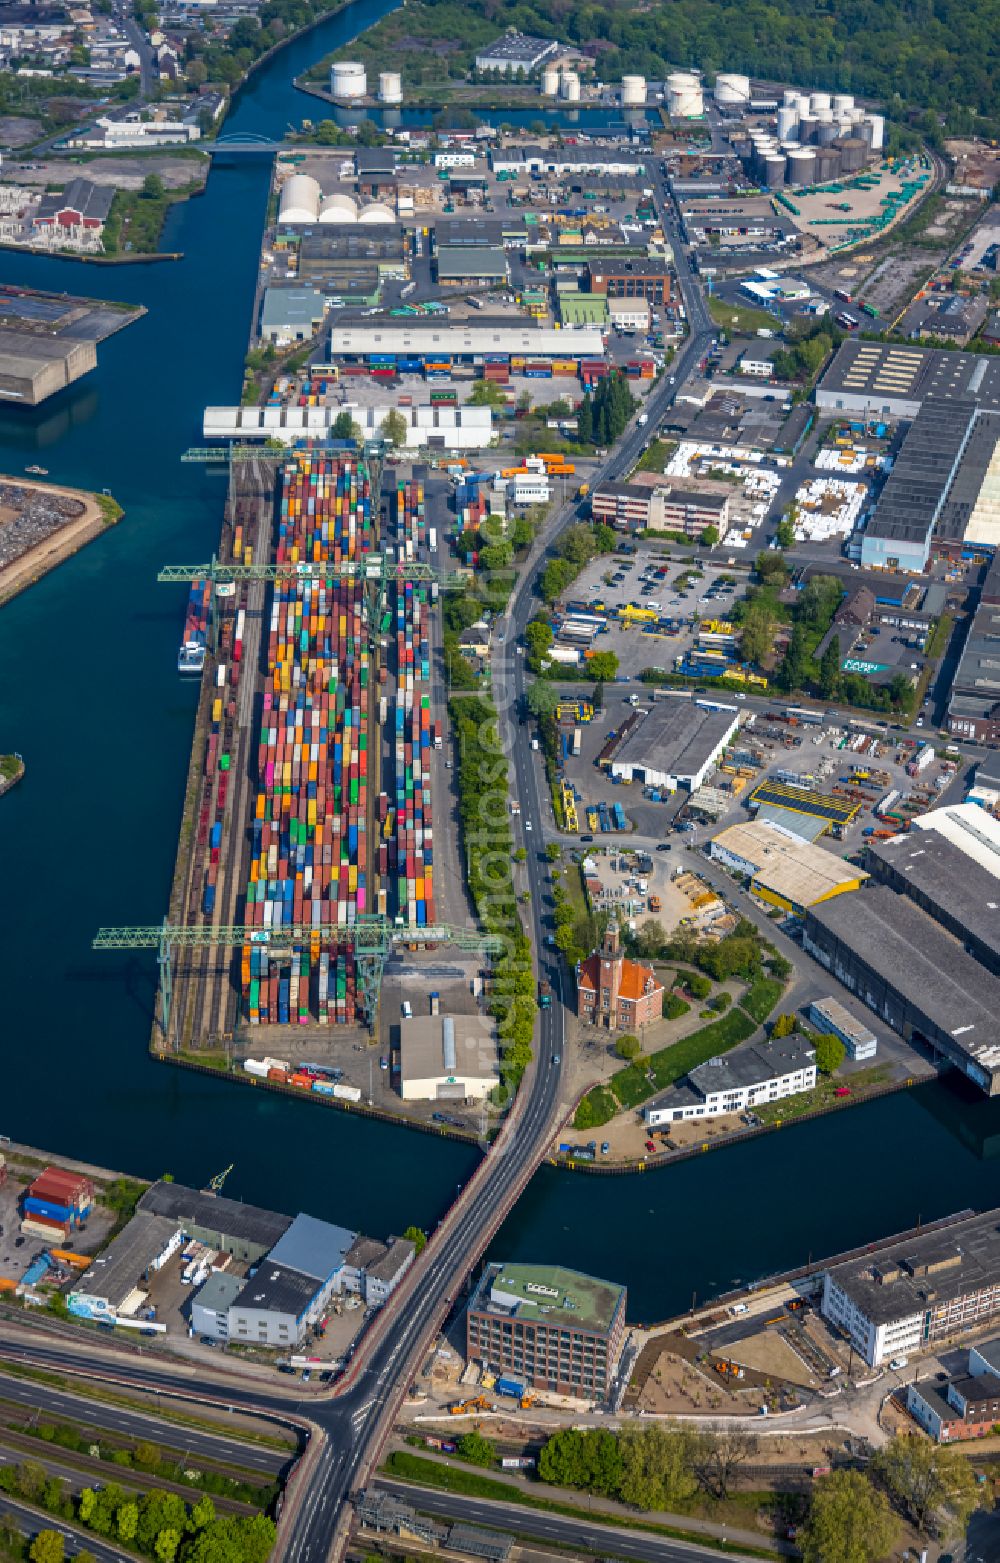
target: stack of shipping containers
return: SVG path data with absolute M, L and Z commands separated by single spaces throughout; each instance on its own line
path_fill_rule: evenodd
M 22 1232 L 58 1243 L 65 1242 L 71 1233 L 85 1222 L 92 1208 L 94 1195 L 94 1184 L 84 1175 L 49 1167 L 27 1187 L 23 1201 Z
M 357 914 L 369 911 L 367 850 L 370 652 L 363 586 L 358 582 L 314 575 L 276 581 L 270 607 L 257 780 L 245 922 L 261 930 L 290 925 L 352 924 Z M 364 463 L 304 453 L 283 469 L 276 561 L 342 564 L 371 552 L 375 539 L 370 477 Z M 270 952 L 266 943 L 250 940 L 242 950 L 242 992 L 251 1024 L 352 1023 L 357 1016 L 353 950 L 314 933 L 287 950 Z
M 430 790 L 430 759 L 433 742 L 430 701 L 429 609 L 426 588 L 407 580 L 397 587 L 396 610 L 397 694 L 392 748 L 395 791 L 395 831 L 389 842 L 388 865 L 395 870 L 395 919 L 404 926 L 419 927 L 435 923 L 433 888 L 433 826 Z M 397 548 L 400 559 L 412 560 L 419 543 L 426 538 L 423 485 L 415 481 L 398 483 L 396 495 Z

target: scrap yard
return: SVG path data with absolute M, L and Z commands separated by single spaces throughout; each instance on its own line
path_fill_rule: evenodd
M 192 582 L 178 671 L 201 674 L 202 686 L 171 906 L 169 953 L 161 950 L 161 983 L 153 1040 L 159 1052 L 227 1062 L 243 1077 L 302 1087 L 324 1096 L 357 1102 L 361 1090 L 341 1081 L 342 1069 L 297 1067 L 294 1051 L 325 1058 L 320 1028 L 339 1027 L 361 1047 L 378 1032 L 381 968 L 393 947 L 419 947 L 438 926 L 434 883 L 431 757 L 442 736 L 431 709 L 430 602 L 439 585 L 428 563 L 422 482 L 405 468 L 386 474 L 362 458 L 306 449 L 294 455 L 233 460 L 222 552 L 212 575 Z

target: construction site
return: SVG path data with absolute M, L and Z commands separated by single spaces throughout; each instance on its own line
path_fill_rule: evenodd
M 469 994 L 486 945 L 474 928 L 448 925 L 435 883 L 432 775 L 442 747 L 441 713 L 432 709 L 432 609 L 443 581 L 429 562 L 422 482 L 408 466 L 382 472 L 379 462 L 322 448 L 295 453 L 247 452 L 236 448 L 229 458 L 229 489 L 219 555 L 210 564 L 167 566 L 160 581 L 189 583 L 190 598 L 177 670 L 200 673 L 201 685 L 170 904 L 163 927 L 101 929 L 99 949 L 156 948 L 160 973 L 151 1046 L 156 1054 L 224 1069 L 251 1083 L 291 1087 L 327 1101 L 358 1102 L 363 1093 L 330 1061 L 379 1041 L 382 971 L 393 956 L 419 962 L 423 952 L 448 944 L 452 982 Z

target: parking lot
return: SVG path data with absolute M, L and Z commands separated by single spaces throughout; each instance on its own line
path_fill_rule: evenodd
M 593 640 L 594 651 L 613 651 L 619 660 L 619 673 L 633 678 L 649 667 L 671 670 L 676 659 L 692 649 L 697 623 L 708 616 L 723 619 L 743 590 L 742 580 L 732 572 L 694 556 L 677 558 L 662 545 L 638 544 L 634 555 L 604 556 L 591 562 L 573 584 L 559 607 L 563 612 L 571 602 L 584 605 L 574 611 L 587 614 L 598 604 L 603 604 L 608 614 L 605 629 Z M 616 618 L 616 612 L 631 608 L 632 619 Z

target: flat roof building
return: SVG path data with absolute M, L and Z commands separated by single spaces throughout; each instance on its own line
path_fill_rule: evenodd
M 446 245 L 438 247 L 435 262 L 438 283 L 460 285 L 478 282 L 488 286 L 506 282 L 508 274 L 506 256 L 503 249 L 480 246 L 457 246 Z
M 648 785 L 673 791 L 682 787 L 692 791 L 701 785 L 712 766 L 739 726 L 740 714 L 736 707 L 677 697 L 661 700 L 648 709 L 640 708 L 632 725 L 627 718 L 622 725 L 620 740 L 613 745 L 607 760 L 611 773 L 627 781 L 639 780 Z
M 975 614 L 952 681 L 947 718 L 948 730 L 956 737 L 984 744 L 1000 744 L 1000 606 L 989 600 L 984 587 L 984 599 Z
M 286 1215 L 242 1202 L 188 1188 L 182 1184 L 158 1181 L 148 1188 L 139 1200 L 138 1210 L 167 1217 L 181 1227 L 187 1235 L 248 1263 L 254 1263 L 270 1251 L 292 1224 L 292 1219 Z
M 319 291 L 312 287 L 297 287 L 293 288 L 269 286 L 265 289 L 261 310 L 260 334 L 263 340 L 276 344 L 310 340 L 321 325 L 327 311 L 327 302 Z
M 922 573 L 930 559 L 932 537 L 962 463 L 976 410 L 975 403 L 965 396 L 947 400 L 931 397 L 925 400 L 908 431 L 873 516 L 862 535 L 862 567 Z
M 877 1055 L 877 1039 L 868 1027 L 854 1017 L 847 1008 L 832 996 L 811 1002 L 809 1014 L 810 1020 L 819 1032 L 835 1035 L 844 1045 L 852 1061 L 867 1060 Z
M 400 1093 L 403 1100 L 483 1100 L 499 1081 L 499 1058 L 495 1024 L 487 1017 L 479 1015 L 437 1015 L 405 1017 L 400 1024 Z
M 851 338 L 841 344 L 816 391 L 816 405 L 821 411 L 852 413 L 898 419 L 915 419 L 927 397 L 948 401 L 971 398 L 980 406 L 1000 411 L 1000 362 L 994 357 Z
M 679 484 L 665 481 L 655 486 L 610 481 L 597 486 L 592 497 L 592 513 L 595 521 L 602 521 L 621 531 L 633 532 L 648 529 L 673 531 L 678 529 L 691 537 L 698 537 L 709 527 L 713 527 L 722 539 L 728 530 L 733 491 L 732 486 L 714 482 Z
M 954 1221 L 945 1228 L 903 1240 L 872 1257 L 851 1260 L 826 1272 L 821 1309 L 823 1316 L 845 1331 L 854 1347 L 870 1366 L 879 1366 L 886 1359 L 953 1337 L 962 1331 L 978 1328 L 1000 1311 L 1000 1210 L 995 1209 Z
M 806 908 L 848 891 L 857 890 L 868 877 L 866 873 L 848 865 L 839 857 L 782 826 L 766 820 L 736 823 L 721 832 L 710 843 L 710 856 L 747 879 L 752 893 L 769 904 L 801 915 Z
M 37 406 L 97 366 L 96 343 L 63 337 L 52 337 L 0 326 L 0 402 Z
M 495 321 L 451 324 L 432 319 L 400 325 L 378 322 L 333 326 L 330 342 L 330 358 L 360 359 L 372 354 L 468 361 L 490 355 L 520 355 L 533 358 L 604 357 L 603 333 L 595 327 L 579 328 L 570 333 L 505 318 Z
M 1000 821 L 972 802 L 934 810 L 913 820 L 911 831 L 868 846 L 867 859 L 873 878 L 909 898 L 960 942 L 971 956 L 995 976 L 1000 977 Z
M 528 74 L 539 68 L 544 61 L 559 50 L 558 41 L 521 33 L 511 28 L 493 43 L 477 52 L 475 58 L 476 71 L 506 75 Z
M 78 1317 L 100 1319 L 134 1315 L 145 1298 L 143 1282 L 150 1271 L 159 1269 L 181 1245 L 182 1235 L 179 1221 L 140 1208 L 124 1229 L 92 1263 L 72 1288 L 67 1299 L 68 1311 Z
M 905 1039 L 925 1046 L 934 1056 L 955 1065 L 989 1095 L 1000 1094 L 1000 1044 L 997 1040 L 996 1016 L 1000 1011 L 1000 981 L 965 951 L 960 943 L 908 896 L 897 894 L 882 884 L 853 896 L 835 898 L 806 911 L 803 940 L 805 950 Z
M 509 1374 L 530 1386 L 589 1401 L 604 1400 L 612 1386 L 624 1338 L 626 1299 L 625 1287 L 561 1267 L 511 1263 L 492 1263 L 486 1268 L 470 1300 L 467 1313 L 467 1358 L 487 1363 L 494 1371 Z
M 228 1271 L 214 1271 L 193 1296 L 191 1307 L 191 1325 L 196 1334 L 224 1341 L 229 1339 L 229 1317 L 230 1309 L 242 1290 L 245 1278 L 241 1275 Z
M 651 1101 L 643 1110 L 644 1121 L 651 1128 L 675 1122 L 743 1112 L 813 1089 L 816 1083 L 815 1050 L 804 1037 L 793 1034 L 787 1037 L 740 1047 L 725 1055 L 713 1058 L 691 1070 L 685 1083 L 674 1087 Z

